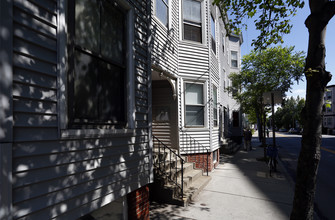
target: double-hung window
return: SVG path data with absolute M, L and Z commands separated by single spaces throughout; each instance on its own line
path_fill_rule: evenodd
M 155 11 L 155 16 L 166 26 L 168 26 L 168 0 L 156 0 Z
M 217 127 L 218 125 L 218 110 L 217 95 L 217 87 L 213 85 L 213 121 L 214 127 Z
M 204 86 L 203 84 L 187 83 L 185 85 L 186 89 L 185 90 L 185 126 L 196 127 L 203 127 L 204 125 Z
M 202 28 L 201 7 L 201 2 L 196 0 L 183 0 L 183 7 L 182 5 L 183 11 L 183 39 L 202 43 Z
M 70 128 L 120 128 L 125 126 L 126 122 L 126 111 L 127 105 L 126 96 L 126 75 L 127 71 L 126 62 L 126 42 L 127 38 L 126 11 L 114 1 L 86 0 L 76 0 L 74 1 L 69 1 L 69 73 L 68 78 L 69 92 L 68 111 Z
M 211 16 L 211 47 L 213 52 L 216 53 L 216 48 L 215 33 L 215 21 L 212 15 Z
M 238 66 L 238 56 L 237 51 L 231 51 L 231 67 L 237 68 Z

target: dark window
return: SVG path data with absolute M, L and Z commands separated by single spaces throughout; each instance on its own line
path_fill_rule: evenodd
M 75 128 L 100 128 L 123 127 L 126 122 L 126 102 L 125 97 L 126 89 L 126 58 L 125 54 L 126 46 L 126 23 L 126 12 L 121 9 L 114 1 L 107 1 L 78 0 L 69 2 L 69 30 L 70 34 L 69 55 L 69 97 L 68 106 L 70 127 Z
M 166 27 L 168 24 L 168 0 L 156 0 L 156 7 L 155 15 Z
M 213 85 L 213 121 L 214 127 L 217 127 L 218 125 L 218 110 L 217 95 L 217 87 Z
M 224 54 L 225 44 L 225 36 L 226 35 L 222 34 L 222 48 Z
M 216 53 L 216 48 L 215 33 L 215 21 L 212 15 L 211 18 L 211 47 L 213 52 Z
M 184 40 L 196 41 L 197 42 L 202 42 L 202 32 L 201 11 L 201 2 L 194 0 L 183 0 L 183 32 L 184 32 L 183 36 Z
M 233 113 L 233 127 L 239 127 L 239 112 L 235 111 Z

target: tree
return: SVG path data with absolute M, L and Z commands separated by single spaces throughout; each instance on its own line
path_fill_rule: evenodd
M 298 161 L 295 193 L 291 215 L 291 219 L 313 219 L 314 197 L 315 193 L 317 172 L 320 159 L 320 153 L 321 135 L 323 95 L 327 84 L 331 79 L 331 74 L 326 70 L 325 63 L 325 44 L 326 28 L 329 21 L 334 17 L 335 11 L 335 1 L 327 0 L 309 0 L 309 6 L 311 13 L 306 20 L 305 24 L 309 32 L 309 37 L 308 50 L 305 67 L 305 75 L 307 80 L 306 97 L 306 104 L 302 113 L 302 117 L 305 122 L 301 145 L 301 149 Z M 253 43 L 257 49 L 266 48 L 268 45 L 282 41 L 281 34 L 290 33 L 289 16 L 294 15 L 297 8 L 302 8 L 305 3 L 301 0 L 278 0 L 274 1 L 262 0 L 251 1 L 243 0 L 213 0 L 221 9 L 222 14 L 228 22 L 228 13 L 231 12 L 234 19 L 230 25 L 225 25 L 232 30 L 239 30 L 239 26 L 234 26 L 242 23 L 242 18 L 247 17 L 249 18 L 256 17 L 255 21 L 256 29 L 261 31 L 260 35 Z M 260 15 L 256 12 L 259 10 Z
M 300 127 L 304 125 L 301 119 L 300 113 L 302 110 L 305 104 L 305 100 L 298 97 L 295 100 L 292 96 L 291 98 L 285 100 L 283 105 L 281 106 L 283 107 L 278 108 L 275 114 L 275 118 L 276 126 L 280 128 L 283 127 L 287 129 L 292 128 L 290 127 L 295 127 L 296 123 L 298 123 Z
M 244 56 L 242 60 L 242 67 L 240 73 L 234 73 L 229 76 L 232 81 L 232 87 L 228 89 L 235 91 L 233 95 L 239 102 L 244 112 L 248 114 L 258 115 L 258 119 L 264 122 L 258 125 L 265 124 L 266 118 L 264 113 L 266 112 L 261 98 L 265 92 L 268 92 L 276 90 L 281 91 L 284 93 L 293 85 L 293 80 L 297 81 L 302 78 L 304 63 L 304 52 L 294 52 L 294 47 L 283 47 L 279 46 L 259 51 L 253 51 L 249 54 Z

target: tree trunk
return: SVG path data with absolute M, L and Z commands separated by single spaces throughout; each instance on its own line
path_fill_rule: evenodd
M 330 73 L 325 70 L 325 41 L 326 27 L 328 22 L 333 15 L 327 14 L 331 8 L 332 3 L 324 0 L 309 0 L 311 14 L 307 19 L 305 23 L 309 31 L 309 37 L 308 52 L 306 60 L 305 73 L 307 81 L 306 101 L 305 106 L 302 112 L 302 117 L 305 122 L 302 138 L 301 149 L 298 161 L 296 182 L 294 199 L 293 204 L 293 208 L 291 214 L 291 219 L 313 219 L 314 204 L 314 200 L 316 185 L 316 177 L 321 154 L 320 153 L 320 147 L 322 135 L 321 127 L 322 123 L 322 117 L 321 113 L 325 88 L 331 77 Z

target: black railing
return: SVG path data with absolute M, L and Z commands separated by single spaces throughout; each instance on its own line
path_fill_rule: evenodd
M 180 150 L 181 154 L 202 154 L 206 153 L 207 157 L 206 162 L 205 160 L 201 160 L 201 158 L 195 157 L 195 163 L 200 165 L 201 166 L 197 168 L 201 168 L 204 171 L 206 171 L 208 177 L 209 165 L 209 153 L 210 149 L 209 148 L 204 146 L 198 141 L 181 129 L 180 130 L 180 138 L 181 136 L 180 143 L 181 147 Z
M 180 189 L 180 196 L 182 199 L 183 195 L 183 171 L 184 173 L 183 167 L 184 161 L 179 154 L 178 154 L 165 144 L 156 137 L 153 135 L 154 154 L 158 155 L 154 161 L 154 164 L 155 168 L 158 168 L 161 175 L 168 177 L 168 180 Z M 180 183 L 178 183 L 178 169 L 177 165 L 179 159 L 181 166 L 181 171 L 180 169 L 181 174 Z M 173 171 L 175 171 L 175 173 L 173 176 Z

